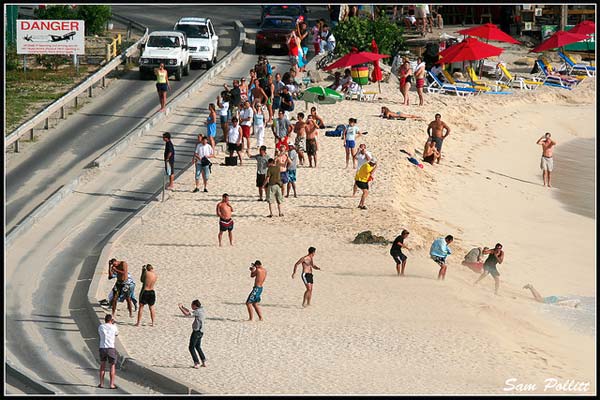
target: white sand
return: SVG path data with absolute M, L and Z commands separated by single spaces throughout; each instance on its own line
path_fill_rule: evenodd
M 544 318 L 537 303 L 520 287 L 531 281 L 544 295 L 595 294 L 595 221 L 566 211 L 541 184 L 540 149 L 534 142 L 548 130 L 560 144 L 574 137 L 593 137 L 595 130 L 595 81 L 590 79 L 571 92 L 545 87 L 533 93 L 516 93 L 511 96 L 481 96 L 465 99 L 441 95 L 426 95 L 426 106 L 401 107 L 398 89 L 383 83 L 381 99 L 372 103 L 345 101 L 339 105 L 318 107 L 328 124 L 335 125 L 356 116 L 360 128 L 370 133 L 361 139 L 381 162 L 365 212 L 356 208 L 359 199 L 350 197 L 354 171 L 344 169 L 344 152 L 340 138 L 320 137 L 319 168 L 298 168 L 298 198 L 284 201 L 284 218 L 267 219 L 267 204 L 256 202 L 255 164 L 252 160 L 239 167 L 214 166 L 207 193 L 193 193 L 193 168 L 181 175 L 168 202 L 158 205 L 115 246 L 114 257 L 127 260 L 137 280 L 142 264 L 153 263 L 158 274 L 157 295 L 158 327 L 132 327 L 120 304 L 121 339 L 132 355 L 166 373 L 194 383 L 201 392 L 214 394 L 259 393 L 309 394 L 314 393 L 504 393 L 505 379 L 516 378 L 518 383 L 536 383 L 541 394 L 545 378 L 591 382 L 589 394 L 596 392 L 594 338 L 570 332 L 563 326 Z M 460 265 L 464 252 L 476 245 L 492 245 L 499 241 L 504 244 L 505 262 L 499 266 L 502 282 L 499 296 L 494 296 L 491 277 L 474 288 L 475 273 Z M 418 169 L 398 150 L 422 150 L 428 123 L 438 111 L 453 130 L 444 143 L 442 164 Z M 181 316 L 176 303 L 188 304 L 199 297 L 208 315 L 203 343 L 209 368 L 194 371 L 187 347 L 192 321 Z M 398 278 L 387 246 L 355 245 L 350 242 L 358 232 L 369 229 L 391 240 L 404 228 L 412 232 L 406 242 L 410 247 L 406 278 Z M 262 305 L 266 321 L 248 323 L 244 302 L 252 286 L 248 265 L 259 258 L 268 270 Z M 291 280 L 292 265 L 312 245 L 318 249 L 315 261 L 324 271 L 315 271 L 314 305 L 307 309 L 300 308 L 304 289 L 299 276 Z M 230 194 L 235 213 L 235 247 L 217 247 L 217 219 L 214 209 L 223 191 Z M 438 268 L 426 255 L 433 238 L 449 234 L 456 236 L 446 282 L 435 281 Z M 390 121 L 377 118 L 381 105 L 423 116 L 427 121 Z M 177 127 L 181 133 L 197 133 L 193 126 Z M 271 155 L 273 142 L 267 134 L 269 149 Z M 144 325 L 150 320 L 146 309 Z

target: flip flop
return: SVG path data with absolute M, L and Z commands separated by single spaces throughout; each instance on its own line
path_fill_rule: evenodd
M 118 386 L 113 386 L 115 387 L 109 387 L 109 389 L 114 390 L 118 389 Z
M 103 386 L 99 384 L 98 383 L 97 388 L 104 388 L 104 386 Z

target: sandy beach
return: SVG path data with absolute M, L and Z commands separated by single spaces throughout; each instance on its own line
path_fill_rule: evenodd
M 157 273 L 157 327 L 150 327 L 147 309 L 142 327 L 135 327 L 119 304 L 120 338 L 132 356 L 171 376 L 193 383 L 201 393 L 212 394 L 432 394 L 574 393 L 544 386 L 551 379 L 589 383 L 584 394 L 595 394 L 595 332 L 576 332 L 547 313 L 521 286 L 531 282 L 543 295 L 596 296 L 595 217 L 589 203 L 595 192 L 594 154 L 587 152 L 588 168 L 573 165 L 578 142 L 595 142 L 595 79 L 587 79 L 572 91 L 543 87 L 533 92 L 516 92 L 509 96 L 481 95 L 465 99 L 452 96 L 425 94 L 425 106 L 403 106 L 396 83 L 382 83 L 379 98 L 373 102 L 346 101 L 317 107 L 328 125 L 347 123 L 349 117 L 357 117 L 360 129 L 369 133 L 359 139 L 380 161 L 367 203 L 368 210 L 357 209 L 359 195 L 352 197 L 354 170 L 345 168 L 342 140 L 319 135 L 319 168 L 298 167 L 298 197 L 284 199 L 284 217 L 269 219 L 267 203 L 257 201 L 255 161 L 244 159 L 244 166 L 231 167 L 214 164 L 207 193 L 192 193 L 195 169 L 191 168 L 178 178 L 167 202 L 154 204 L 142 222 L 132 227 L 114 248 L 114 257 L 127 261 L 137 282 L 142 264 L 153 263 Z M 459 264 L 467 251 L 476 246 L 492 246 L 497 242 L 504 244 L 505 260 L 499 267 L 502 283 L 499 296 L 494 296 L 492 277 L 473 287 L 477 274 Z M 441 165 L 414 167 L 400 151 L 421 152 L 427 136 L 426 127 L 438 111 L 453 131 L 444 143 Z M 192 320 L 184 317 L 176 306 L 199 298 L 207 313 L 203 347 L 209 368 L 193 369 L 188 347 Z M 367 229 L 392 241 L 404 229 L 410 230 L 407 277 L 397 277 L 388 246 L 351 244 L 356 234 Z M 253 285 L 247 267 L 258 258 L 268 270 L 262 302 L 265 322 L 248 322 L 244 303 Z M 316 272 L 312 306 L 301 308 L 304 287 L 299 276 L 291 280 L 292 266 L 310 245 L 317 248 L 315 262 L 324 269 Z M 234 208 L 234 246 L 218 247 L 215 206 L 226 191 Z M 543 187 L 539 166 L 541 150 L 535 141 L 547 131 L 557 140 L 554 189 Z M 432 239 L 449 234 L 455 235 L 446 281 L 436 281 L 438 266 L 427 256 Z M 424 117 L 425 121 L 394 121 L 378 118 L 381 106 Z M 537 385 L 533 391 L 518 391 L 506 382 Z M 176 127 L 181 134 L 199 133 L 196 126 Z M 269 155 L 274 153 L 270 130 L 266 134 Z M 304 103 L 298 101 L 295 112 L 304 111 Z M 190 107 L 207 107 L 190 100 Z M 204 121 L 207 113 L 200 113 L 197 121 Z M 188 157 L 193 148 L 180 149 Z M 416 93 L 411 91 L 411 103 L 416 103 Z M 113 282 L 105 280 L 105 293 Z

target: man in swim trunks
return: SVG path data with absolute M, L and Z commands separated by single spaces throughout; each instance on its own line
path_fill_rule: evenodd
M 403 276 L 407 260 L 407 256 L 402 253 L 403 249 L 411 250 L 404 244 L 404 240 L 408 237 L 409 233 L 405 228 L 397 238 L 394 241 L 390 250 L 390 254 L 396 263 L 397 276 Z
M 450 133 L 451 130 L 447 124 L 441 120 L 441 116 L 438 112 L 435 116 L 435 120 L 431 122 L 428 126 L 427 131 L 428 136 L 435 144 L 436 148 L 440 155 L 437 159 L 437 163 L 439 163 L 441 156 L 441 152 L 443 141 Z M 444 135 L 444 128 L 447 131 Z
M 260 303 L 261 299 L 261 295 L 263 290 L 263 285 L 266 278 L 267 272 L 258 259 L 253 264 L 252 262 L 250 269 L 251 273 L 250 277 L 255 279 L 253 288 L 246 301 L 246 304 L 249 316 L 249 321 L 253 321 L 253 309 L 255 310 L 258 316 L 260 321 L 263 321 L 262 313 L 258 303 Z
M 127 285 L 128 273 L 128 264 L 124 261 L 119 261 L 114 258 L 109 261 L 109 268 L 108 275 L 110 278 L 113 274 L 117 274 L 117 281 L 113 288 L 112 311 L 112 316 L 114 317 L 116 313 L 116 308 L 118 299 L 121 295 L 129 290 L 129 285 Z M 133 316 L 132 311 L 132 303 L 130 295 L 126 295 L 125 298 L 126 300 L 130 318 L 134 317 Z
M 283 202 L 283 198 L 281 190 L 282 182 L 281 184 L 280 170 L 280 166 L 275 165 L 275 161 L 271 157 L 268 162 L 267 174 L 263 184 L 263 188 L 268 187 L 266 193 L 266 200 L 269 204 L 269 210 L 270 214 L 268 216 L 269 218 L 273 217 L 272 208 L 272 204 L 276 201 L 278 209 L 279 217 L 283 216 L 281 208 L 281 203 Z
M 285 197 L 287 184 L 289 182 L 289 178 L 287 170 L 290 163 L 290 161 L 286 150 L 287 146 L 281 145 L 278 153 L 275 160 L 277 165 L 280 169 L 280 177 L 282 185 L 282 193 Z
M 313 166 L 313 160 L 314 162 L 314 167 L 317 168 L 317 157 L 318 145 L 317 141 L 318 129 L 317 123 L 312 115 L 307 117 L 307 124 L 305 128 L 306 136 L 306 150 L 308 158 L 309 166 L 311 169 Z
M 541 160 L 540 167 L 543 172 L 543 178 L 544 186 L 551 187 L 551 173 L 553 170 L 553 148 L 557 143 L 551 138 L 551 133 L 547 133 L 537 141 L 536 144 L 541 145 L 543 150 Z
M 483 267 L 483 271 L 481 275 L 474 283 L 475 285 L 489 274 L 491 274 L 494 279 L 495 283 L 495 290 L 494 292 L 497 296 L 500 283 L 499 275 L 500 275 L 497 269 L 497 264 L 501 264 L 503 262 L 504 254 L 501 243 L 497 243 L 492 249 L 487 249 L 483 250 L 482 254 L 484 255 L 488 254 L 488 257 L 484 263 Z
M 154 290 L 154 286 L 156 282 L 157 278 L 156 274 L 152 265 L 148 264 L 142 267 L 143 269 L 142 274 L 140 279 L 143 285 L 140 295 L 140 305 L 138 311 L 137 321 L 135 326 L 139 326 L 141 321 L 143 309 L 144 305 L 148 305 L 150 310 L 151 322 L 150 326 L 154 326 L 155 320 L 155 309 L 154 305 L 156 300 L 156 295 Z
M 302 279 L 306 289 L 303 296 L 303 300 L 302 307 L 310 306 L 310 302 L 312 297 L 313 282 L 313 268 L 317 270 L 321 270 L 314 262 L 314 258 L 316 251 L 316 247 L 309 247 L 307 255 L 302 257 L 295 263 L 292 275 L 292 279 L 294 279 L 298 265 L 302 264 Z
M 219 232 L 218 236 L 219 246 L 222 247 L 222 238 L 223 232 L 227 231 L 229 237 L 230 245 L 233 245 L 233 238 L 232 231 L 234 227 L 234 223 L 231 217 L 232 217 L 233 209 L 229 202 L 229 197 L 227 193 L 222 195 L 222 201 L 217 204 L 216 209 L 216 213 L 219 218 Z
M 424 101 L 423 92 L 425 84 L 426 69 L 426 65 L 423 61 L 421 57 L 417 57 L 417 65 L 415 69 L 413 74 L 416 80 L 416 86 L 419 99 L 419 105 L 422 106 L 424 105 Z
M 446 261 L 447 256 L 451 254 L 451 249 L 447 246 L 453 242 L 453 235 L 448 235 L 444 238 L 439 238 L 434 240 L 430 248 L 430 257 L 440 266 L 440 270 L 438 274 L 438 280 L 445 280 L 445 276 L 447 268 Z
M 296 133 L 296 137 L 294 143 L 297 153 L 298 153 L 299 165 L 304 165 L 304 153 L 306 150 L 306 139 L 305 130 L 306 124 L 304 121 L 305 114 L 301 112 L 297 114 L 297 121 L 294 125 L 293 131 Z
M 542 297 L 540 293 L 530 284 L 528 284 L 523 287 L 523 289 L 529 289 L 535 300 L 541 303 L 558 305 L 563 306 L 568 306 L 572 307 L 577 308 L 581 303 L 579 299 L 570 299 L 566 297 L 558 296 L 554 296 Z
M 433 165 L 435 161 L 439 162 L 440 154 L 440 153 L 437 149 L 434 141 L 430 138 L 431 139 L 428 139 L 425 145 L 423 153 L 423 161 L 427 162 Z

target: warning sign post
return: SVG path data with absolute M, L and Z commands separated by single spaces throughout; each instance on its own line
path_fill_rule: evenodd
M 85 54 L 85 29 L 83 20 L 17 20 L 16 40 L 17 44 L 17 54 L 39 54 L 72 55 Z

